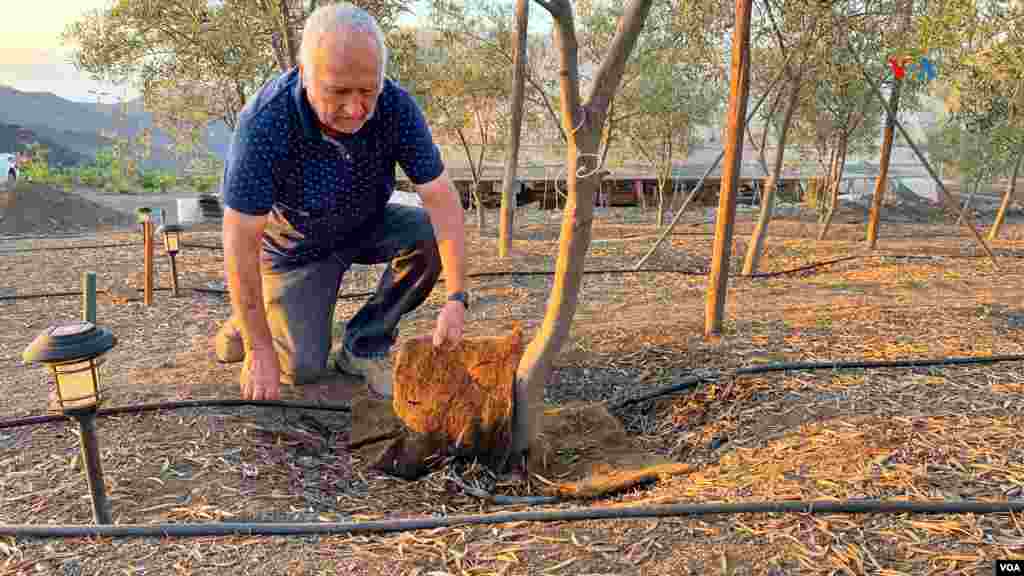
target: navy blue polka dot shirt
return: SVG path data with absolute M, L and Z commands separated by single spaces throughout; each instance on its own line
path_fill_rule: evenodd
M 269 215 L 263 238 L 262 260 L 273 270 L 288 270 L 341 252 L 375 225 L 375 215 L 380 214 L 394 191 L 397 164 L 414 184 L 426 184 L 441 175 L 444 165 L 421 110 L 410 94 L 395 82 L 387 78 L 373 115 L 357 133 L 326 137 L 322 133 L 296 68 L 266 83 L 241 111 L 225 165 L 222 192 L 224 205 L 248 215 Z

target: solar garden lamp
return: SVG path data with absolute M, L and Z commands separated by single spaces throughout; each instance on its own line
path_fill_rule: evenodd
M 176 298 L 179 294 L 178 281 L 178 276 L 176 268 L 176 256 L 181 246 L 181 234 L 184 230 L 183 226 L 175 224 L 165 224 L 160 227 L 158 231 L 163 238 L 165 250 L 168 256 L 170 262 L 172 277 L 172 284 L 173 294 Z
M 99 368 L 101 364 L 100 357 L 116 345 L 116 337 L 108 330 L 87 321 L 77 321 L 49 327 L 37 336 L 22 354 L 24 361 L 32 363 L 44 363 L 54 374 L 61 412 L 79 421 L 81 449 L 92 500 L 94 519 L 97 524 L 111 524 L 111 518 L 106 496 L 95 426 L 95 415 L 101 401 L 99 389 L 100 381 Z

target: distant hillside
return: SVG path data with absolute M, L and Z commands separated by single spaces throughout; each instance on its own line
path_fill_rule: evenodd
M 0 152 L 6 153 L 21 152 L 27 149 L 33 142 L 38 142 L 46 146 L 49 150 L 49 159 L 52 164 L 68 166 L 76 165 L 92 159 L 65 146 L 66 142 L 53 140 L 28 129 L 15 125 L 0 123 Z
M 152 117 L 142 109 L 141 101 L 137 100 L 128 102 L 128 113 L 124 119 L 116 119 L 114 105 L 74 102 L 61 98 L 51 93 L 24 92 L 0 84 L 0 123 L 21 127 L 86 159 L 92 159 L 98 150 L 109 145 L 109 141 L 100 135 L 104 132 L 115 132 L 122 137 L 132 137 L 142 130 L 153 126 Z M 167 147 L 171 140 L 161 131 L 155 130 L 153 134 L 153 157 L 147 164 L 152 167 L 174 169 L 178 165 Z M 230 132 L 222 122 L 210 127 L 207 134 L 209 147 L 213 153 L 222 158 L 226 153 L 230 139 Z

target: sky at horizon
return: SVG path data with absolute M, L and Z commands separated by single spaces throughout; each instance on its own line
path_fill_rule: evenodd
M 25 92 L 49 92 L 73 101 L 95 102 L 98 97 L 89 90 L 96 90 L 130 98 L 137 95 L 129 89 L 96 82 L 87 75 L 78 71 L 70 61 L 72 47 L 63 45 L 60 37 L 66 26 L 90 11 L 106 8 L 113 0 L 44 0 L 44 1 L 12 3 L 4 9 L 4 18 L 0 20 L 0 83 Z M 101 101 L 112 102 L 116 96 L 100 96 Z
M 77 70 L 70 60 L 73 47 L 62 45 L 61 35 L 67 26 L 91 11 L 104 9 L 114 4 L 112 0 L 43 0 L 7 4 L 0 20 L 0 84 L 25 92 L 49 92 L 66 99 L 81 102 L 115 102 L 118 98 L 131 99 L 138 96 L 138 92 L 130 87 L 96 82 L 86 74 Z M 414 21 L 414 17 L 405 17 L 404 22 Z M 90 91 L 105 93 L 98 95 Z

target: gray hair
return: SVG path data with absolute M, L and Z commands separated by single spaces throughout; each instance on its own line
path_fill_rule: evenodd
M 327 34 L 342 32 L 358 32 L 371 34 L 377 42 L 379 67 L 378 90 L 382 89 L 388 56 L 388 52 L 384 34 L 375 18 L 365 10 L 347 2 L 338 2 L 317 8 L 307 19 L 303 31 L 299 52 L 299 60 L 308 74 L 312 74 L 315 68 L 313 59 L 314 51 Z

